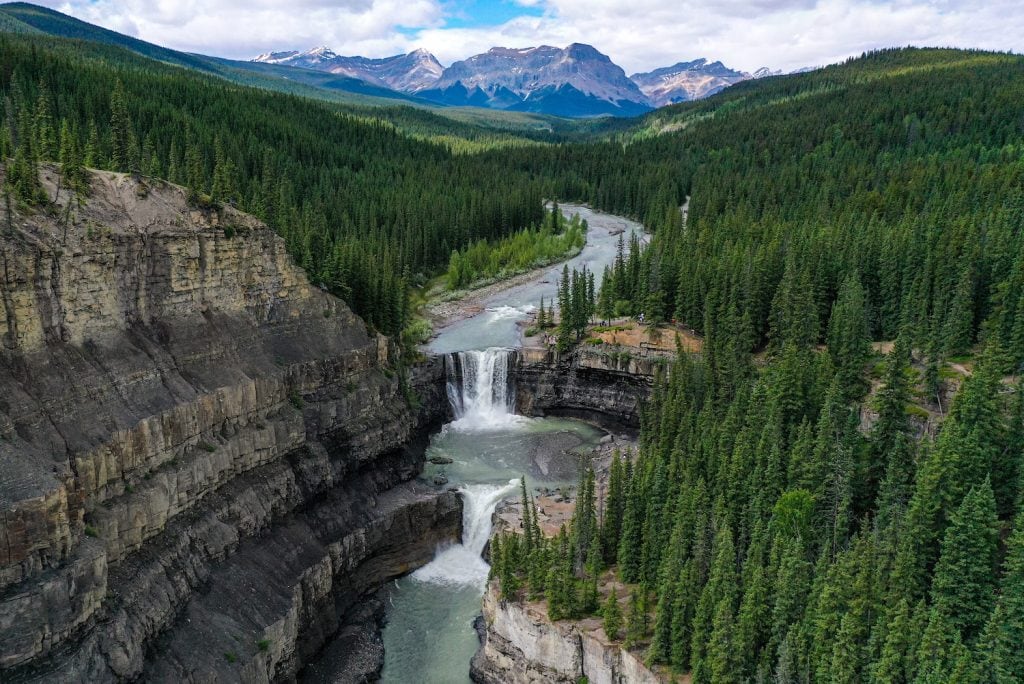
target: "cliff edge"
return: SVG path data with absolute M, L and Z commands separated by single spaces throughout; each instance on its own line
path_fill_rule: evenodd
M 55 170 L 43 170 L 43 182 L 54 202 L 46 210 L 0 212 L 0 640 L 0 680 L 117 681 L 142 677 L 151 681 L 195 681 L 220 676 L 249 681 L 290 680 L 344 620 L 345 613 L 359 595 L 429 559 L 437 541 L 458 537 L 462 506 L 455 494 L 430 491 L 412 482 L 422 466 L 422 454 L 409 444 L 444 416 L 443 370 L 437 362 L 414 369 L 404 390 L 387 339 L 372 334 L 344 303 L 312 285 L 286 254 L 283 242 L 258 220 L 229 208 L 202 210 L 190 205 L 181 187 L 115 173 L 93 173 L 88 201 L 69 207 Z

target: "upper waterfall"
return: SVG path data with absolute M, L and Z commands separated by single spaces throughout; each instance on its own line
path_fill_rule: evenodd
M 485 429 L 499 427 L 524 420 L 515 414 L 515 392 L 511 385 L 510 366 L 515 360 L 516 351 L 505 348 L 491 348 L 484 350 L 473 350 L 454 353 L 446 356 L 447 382 L 447 394 L 456 420 L 451 424 L 457 429 Z

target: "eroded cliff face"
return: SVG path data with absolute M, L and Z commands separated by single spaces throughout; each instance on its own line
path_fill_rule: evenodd
M 586 419 L 595 418 L 602 424 L 611 427 L 639 429 L 641 404 L 649 397 L 655 375 L 666 363 L 662 356 L 643 358 L 602 347 L 589 347 L 584 345 L 566 354 L 560 354 L 553 349 L 525 348 L 521 351 L 515 373 L 517 409 L 525 415 L 561 415 Z
M 429 559 L 437 542 L 458 537 L 462 507 L 455 493 L 436 493 L 411 482 L 423 464 L 413 439 L 445 416 L 442 365 L 433 361 L 414 370 L 410 382 L 420 401 L 411 407 L 390 364 L 388 340 L 372 335 L 343 303 L 311 285 L 286 254 L 282 242 L 257 220 L 228 208 L 212 213 L 191 209 L 181 188 L 105 173 L 93 176 L 91 198 L 65 222 L 65 192 L 52 212 L 0 217 L 0 546 L 0 680 L 113 681 L 143 677 L 151 681 L 289 680 L 334 631 L 357 596 Z M 53 197 L 56 178 L 43 177 Z
M 590 619 L 577 622 L 550 622 L 542 604 L 511 602 L 501 602 L 496 584 L 492 581 L 485 592 L 483 603 L 483 635 L 481 647 L 471 663 L 471 678 L 479 684 L 575 684 L 585 677 L 590 684 L 657 684 L 663 681 L 645 667 L 636 655 L 606 640 L 598 620 Z

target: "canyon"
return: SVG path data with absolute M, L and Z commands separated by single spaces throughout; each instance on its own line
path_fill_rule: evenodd
M 450 358 L 431 354 L 407 368 L 389 339 L 371 333 L 344 303 L 313 286 L 287 255 L 281 240 L 260 222 L 231 208 L 197 209 L 182 188 L 142 177 L 100 172 L 91 175 L 89 200 L 70 212 L 55 169 L 45 168 L 42 177 L 55 211 L 8 214 L 0 247 L 4 316 L 0 331 L 0 473 L 0 673 L 5 681 L 296 681 L 310 663 L 333 651 L 333 668 L 363 654 L 344 640 L 374 638 L 380 616 L 368 619 L 383 584 L 429 562 L 439 547 L 458 542 L 463 534 L 463 498 L 422 478 L 427 437 L 452 418 Z M 561 358 L 508 352 L 504 374 L 510 403 L 533 415 L 614 416 L 635 426 L 649 379 L 628 364 L 579 356 Z
M 95 173 L 88 202 L 65 224 L 45 214 L 8 214 L 2 248 L 3 351 L 0 357 L 0 540 L 0 672 L 4 681 L 194 681 L 215 674 L 252 681 L 288 681 L 324 643 L 363 594 L 429 560 L 439 542 L 458 539 L 462 509 L 458 495 L 418 484 L 424 435 L 447 417 L 441 362 L 424 363 L 403 377 L 390 341 L 370 333 L 342 302 L 314 288 L 287 255 L 281 240 L 254 219 L 226 207 L 216 212 L 195 209 L 180 188 L 118 174 Z M 57 192 L 52 170 L 43 179 L 52 198 Z

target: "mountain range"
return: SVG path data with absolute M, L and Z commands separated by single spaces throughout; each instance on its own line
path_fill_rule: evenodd
M 703 98 L 741 81 L 782 74 L 763 67 L 753 74 L 728 68 L 722 62 L 699 59 L 629 76 L 606 55 L 589 45 L 575 42 L 565 48 L 542 46 L 521 49 L 498 47 L 445 67 L 430 53 L 422 49 L 406 54 L 380 59 L 342 56 L 325 47 L 304 51 L 269 52 L 254 58 L 254 62 L 321 71 L 357 79 L 435 103 L 450 106 L 471 106 L 540 113 L 566 117 L 613 116 L 634 116 L 661 106 Z
M 604 116 L 636 116 L 662 106 L 706 97 L 740 81 L 779 74 L 765 69 L 750 73 L 728 68 L 720 62 L 700 59 L 630 76 L 610 58 L 590 45 L 575 43 L 563 48 L 548 46 L 519 49 L 497 47 L 445 67 L 430 52 L 420 50 L 384 58 L 342 56 L 325 47 L 304 51 L 278 51 L 265 53 L 251 60 L 239 61 L 173 50 L 99 27 L 49 9 L 25 3 L 0 4 L 0 32 L 35 33 L 92 41 L 125 48 L 148 58 L 194 70 L 241 84 L 359 106 L 404 104 L 419 108 L 475 107 L 476 114 L 459 108 L 460 116 L 495 118 L 494 125 L 505 126 L 512 116 L 518 124 L 548 128 L 557 125 L 549 115 L 574 119 Z

